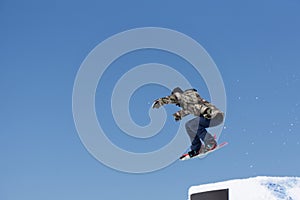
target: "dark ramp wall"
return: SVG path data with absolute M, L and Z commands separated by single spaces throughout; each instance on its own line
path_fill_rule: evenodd
M 207 192 L 196 193 L 192 194 L 190 199 L 193 200 L 228 200 L 228 194 L 229 190 L 227 189 L 221 189 L 223 190 L 205 191 Z

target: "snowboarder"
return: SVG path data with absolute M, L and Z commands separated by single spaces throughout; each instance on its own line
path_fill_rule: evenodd
M 183 109 L 173 114 L 176 121 L 180 120 L 187 115 L 192 114 L 196 116 L 196 117 L 188 121 L 185 125 L 186 130 L 190 138 L 191 142 L 191 149 L 188 153 L 181 156 L 180 159 L 182 159 L 186 156 L 193 157 L 199 154 L 205 153 L 212 150 L 217 147 L 217 143 L 215 139 L 211 134 L 207 132 L 206 128 L 216 126 L 222 123 L 224 118 L 224 113 L 212 104 L 204 99 L 198 94 L 196 89 L 190 89 L 183 91 L 178 87 L 172 90 L 171 95 L 155 100 L 151 108 L 158 108 L 166 104 L 175 104 Z

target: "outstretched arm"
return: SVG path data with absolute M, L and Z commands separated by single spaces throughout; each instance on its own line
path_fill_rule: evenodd
M 178 104 L 178 101 L 175 95 L 171 95 L 169 96 L 163 97 L 156 100 L 154 102 L 152 105 L 152 108 L 158 108 L 164 105 L 165 104 Z

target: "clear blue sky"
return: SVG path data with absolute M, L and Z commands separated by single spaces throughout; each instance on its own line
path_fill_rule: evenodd
M 187 189 L 192 185 L 260 175 L 281 176 L 300 176 L 299 152 L 300 148 L 300 96 L 299 92 L 300 80 L 300 12 L 300 2 L 296 0 L 276 1 L 261 1 L 255 0 L 250 2 L 232 1 L 117 1 L 16 1 L 0 0 L 0 142 L 0 199 L 7 200 L 70 199 L 74 200 L 87 199 L 91 200 L 102 199 L 187 199 Z M 72 112 L 72 92 L 76 74 L 81 64 L 90 51 L 110 36 L 129 29 L 149 26 L 169 28 L 183 33 L 194 39 L 204 47 L 218 66 L 224 81 L 227 97 L 227 109 L 225 125 L 220 141 L 228 141 L 230 145 L 204 159 L 184 162 L 176 162 L 161 170 L 145 174 L 133 174 L 121 172 L 108 168 L 92 157 L 81 142 L 74 124 Z M 106 95 L 102 100 L 99 93 L 104 90 L 108 93 L 124 71 L 117 67 L 126 64 L 128 70 L 136 65 L 151 62 L 164 63 L 179 69 L 180 64 L 188 68 L 188 64 L 163 52 L 143 51 L 130 54 L 116 61 L 103 77 L 97 90 L 96 101 L 97 112 L 107 115 L 104 128 L 113 142 L 123 148 L 143 152 L 154 150 L 170 140 L 177 125 L 173 120 L 171 114 L 176 108 L 168 107 L 168 118 L 164 131 L 163 141 L 154 138 L 138 143 L 135 139 L 125 138 L 113 121 Z M 150 100 L 168 94 L 169 90 L 156 86 L 146 86 L 135 93 L 130 104 L 133 119 L 139 124 L 144 125 L 149 122 L 148 112 Z M 186 70 L 185 75 L 204 97 L 209 98 L 206 88 L 194 75 L 193 71 Z

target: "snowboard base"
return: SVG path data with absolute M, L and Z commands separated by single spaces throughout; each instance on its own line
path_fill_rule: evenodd
M 179 159 L 183 161 L 186 160 L 188 160 L 196 158 L 202 158 L 213 152 L 218 150 L 222 148 L 228 144 L 228 142 L 224 142 L 220 144 L 218 146 L 212 150 L 208 151 L 204 153 L 198 154 L 198 155 L 191 158 L 187 153 L 186 156 L 182 158 Z

